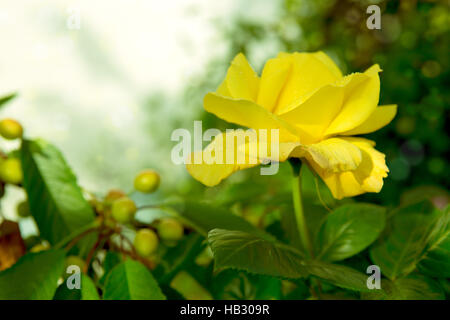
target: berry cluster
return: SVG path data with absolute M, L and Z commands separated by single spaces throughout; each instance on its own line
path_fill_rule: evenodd
M 0 154 L 0 175 L 2 194 L 3 192 L 4 186 L 6 183 L 10 184 L 19 185 L 22 183 L 23 175 L 20 159 L 17 158 L 17 152 L 12 152 L 9 154 Z M 21 124 L 17 121 L 12 119 L 4 119 L 0 121 L 0 135 L 5 139 L 10 140 L 21 139 L 23 135 L 23 128 Z
M 100 238 L 108 240 L 103 243 L 105 249 L 116 249 L 136 259 L 143 259 L 151 262 L 162 243 L 167 247 L 173 246 L 184 236 L 184 227 L 176 218 L 168 217 L 157 220 L 148 225 L 144 225 L 135 219 L 136 214 L 140 209 L 128 194 L 121 190 L 112 189 L 104 196 L 97 196 L 90 194 L 90 203 L 96 215 L 95 227 L 91 231 L 98 232 Z M 13 151 L 8 154 L 0 153 L 0 190 L 2 195 L 6 184 L 11 184 L 22 187 L 23 175 L 21 161 L 18 156 L 19 151 Z M 147 169 L 138 173 L 134 179 L 134 192 L 149 194 L 157 191 L 160 185 L 160 176 L 155 170 Z M 0 135 L 6 140 L 23 139 L 23 126 L 14 119 L 2 119 L 0 123 Z M 51 245 L 46 241 L 42 241 L 36 236 L 25 239 L 26 246 L 32 252 L 37 252 L 49 249 Z M 76 265 L 85 271 L 89 268 L 92 257 L 87 258 L 74 255 L 69 255 L 66 259 L 66 265 Z M 17 204 L 17 213 L 20 218 L 26 218 L 32 216 L 29 203 L 27 199 Z M 123 235 L 124 230 L 134 232 L 135 236 L 133 242 Z M 119 238 L 120 245 L 115 245 L 113 239 Z M 123 249 L 123 242 L 128 242 L 128 249 Z M 75 244 L 69 244 L 68 250 Z M 150 266 L 155 264 L 149 262 Z

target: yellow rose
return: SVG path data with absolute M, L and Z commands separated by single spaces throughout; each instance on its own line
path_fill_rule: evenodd
M 229 68 L 225 79 L 215 93 L 207 93 L 204 99 L 204 109 L 229 122 L 253 129 L 279 129 L 278 161 L 284 161 L 290 158 L 301 158 L 324 180 L 335 198 L 339 199 L 369 192 L 379 192 L 388 171 L 383 154 L 374 149 L 375 143 L 367 139 L 351 136 L 369 133 L 377 130 L 388 124 L 396 114 L 397 105 L 378 106 L 380 87 L 379 73 L 381 69 L 376 64 L 363 73 L 355 73 L 344 76 L 332 60 L 322 52 L 313 53 L 280 53 L 277 57 L 267 61 L 260 77 L 253 70 L 243 54 L 237 54 Z M 214 140 L 202 153 L 209 152 L 219 145 L 224 148 L 224 154 L 231 152 L 245 153 L 245 159 L 258 158 L 254 161 L 246 164 L 189 163 L 186 168 L 193 177 L 208 186 L 214 186 L 237 170 L 248 168 L 266 162 L 270 155 L 264 159 L 248 151 L 253 141 L 246 141 L 244 146 L 236 145 L 233 150 L 226 149 L 226 140 L 247 133 L 242 130 L 217 135 Z M 267 143 L 268 137 L 263 140 L 257 140 L 257 144 Z M 259 134 L 258 139 L 263 139 Z

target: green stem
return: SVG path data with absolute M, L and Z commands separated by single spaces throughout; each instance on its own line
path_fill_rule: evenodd
M 303 207 L 301 189 L 301 161 L 291 161 L 294 172 L 292 191 L 295 215 L 298 231 L 302 245 L 310 257 L 313 257 L 313 253 L 310 238 L 309 232 L 307 227 Z
M 59 249 L 63 248 L 66 244 L 68 244 L 66 249 L 67 251 L 69 247 L 69 249 L 86 235 L 98 230 L 98 226 L 96 221 L 94 221 L 89 224 L 84 226 L 68 236 L 63 239 L 52 247 L 55 249 Z

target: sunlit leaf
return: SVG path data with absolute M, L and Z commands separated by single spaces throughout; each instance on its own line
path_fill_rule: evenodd
M 39 229 L 41 237 L 54 244 L 94 221 L 94 214 L 88 202 L 84 199 L 80 188 L 77 184 L 76 178 L 67 164 L 60 152 L 53 146 L 42 141 L 33 141 L 25 140 L 22 145 L 21 158 L 24 175 L 23 185 L 27 192 L 31 211 Z
M 23 256 L 15 265 L 10 268 L 0 272 L 0 300 L 20 299 L 27 300 L 31 299 L 40 300 L 48 300 L 52 299 L 57 288 L 57 281 L 63 273 L 65 252 L 58 250 L 50 250 L 37 253 L 29 253 Z
M 126 260 L 126 261 L 114 267 L 108 275 L 106 279 L 103 298 L 106 300 L 164 300 L 166 299 L 153 276 L 147 268 L 140 263 L 133 260 Z
M 211 300 L 212 298 L 211 294 L 192 276 L 188 272 L 184 271 L 180 271 L 172 280 L 170 284 L 171 287 L 184 297 L 189 300 Z
M 104 285 L 108 274 L 116 265 L 122 262 L 122 259 L 120 253 L 111 251 L 108 251 L 106 254 L 102 265 L 103 269 L 103 276 L 100 278 L 99 283 L 102 287 Z
M 298 278 L 308 275 L 303 264 L 303 257 L 302 253 L 293 248 L 275 240 L 270 241 L 253 234 L 240 231 L 234 231 L 218 229 L 214 229 L 208 233 L 208 240 L 214 253 L 215 263 L 215 267 L 219 269 L 228 267 L 243 270 L 254 273 L 289 278 Z

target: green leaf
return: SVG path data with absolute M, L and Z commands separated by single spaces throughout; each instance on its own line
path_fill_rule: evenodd
M 220 229 L 233 230 L 254 233 L 264 237 L 269 236 L 265 232 L 257 228 L 244 219 L 236 215 L 232 214 L 229 210 L 219 207 L 218 207 L 206 202 L 198 202 L 186 201 L 184 202 L 178 201 L 167 204 L 172 207 L 183 220 L 194 228 L 200 233 L 206 236 L 209 231 L 216 228 Z
M 247 271 L 252 273 L 289 278 L 298 278 L 308 275 L 303 264 L 303 254 L 294 248 L 277 241 L 275 239 L 269 240 L 263 238 L 257 235 L 240 231 L 233 231 L 218 229 L 214 229 L 208 233 L 208 241 L 214 254 L 215 264 L 215 269 L 228 268 L 233 268 Z
M 82 274 L 81 281 L 81 300 L 99 300 L 100 298 L 96 287 L 94 283 L 91 278 L 84 274 Z
M 53 298 L 53 300 L 80 300 L 81 298 L 81 290 L 75 289 L 69 289 L 67 286 L 65 282 L 63 282 L 57 289 Z
M 418 214 L 432 214 L 435 209 L 435 207 L 432 202 L 426 199 L 424 200 L 420 200 L 412 203 L 408 203 L 404 205 L 402 205 L 395 209 L 391 211 L 388 215 L 388 217 L 392 217 L 396 215 Z
M 57 289 L 53 299 L 56 300 L 98 300 L 100 299 L 95 285 L 91 279 L 85 274 L 81 274 L 81 288 L 79 289 L 73 288 L 75 289 L 69 289 L 64 281 Z
M 421 200 L 430 199 L 437 197 L 442 197 L 447 200 L 450 196 L 449 192 L 445 189 L 432 185 L 421 185 L 407 190 L 401 194 L 400 203 L 406 205 L 416 203 Z
M 426 216 L 419 214 L 411 214 L 407 215 L 401 215 L 393 217 L 392 226 L 392 231 L 385 239 L 378 243 L 371 249 L 370 254 L 372 261 L 380 267 L 382 273 L 390 279 L 394 279 L 400 276 L 408 274 L 414 270 L 416 261 L 418 256 L 422 250 L 423 243 L 429 220 Z
M 205 281 L 211 293 L 216 300 L 244 299 L 246 290 L 245 282 L 240 279 L 244 276 L 249 275 L 240 270 L 225 269 L 218 272 L 211 272 L 212 277 Z
M 294 279 L 311 275 L 318 277 L 338 286 L 352 290 L 363 291 L 368 291 L 366 283 L 367 279 L 366 275 L 347 267 L 318 261 L 306 260 L 301 252 L 294 248 L 284 244 L 274 239 L 268 240 L 255 235 L 239 231 L 232 231 L 215 229 L 209 232 L 208 240 L 214 253 L 215 265 L 215 269 L 230 268 L 242 270 L 252 273 Z
M 7 103 L 8 102 L 16 97 L 18 95 L 15 93 L 11 93 L 13 94 L 9 94 L 5 96 L 0 97 L 0 107 Z
M 425 249 L 423 251 L 418 267 L 421 272 L 430 276 L 435 277 L 450 278 L 450 210 L 448 206 L 435 224 L 429 235 Z
M 321 205 L 315 205 L 309 202 L 303 202 L 303 208 L 305 216 L 306 224 L 308 226 L 309 232 L 311 239 L 316 239 L 322 225 L 326 219 L 329 214 L 326 208 Z M 296 227 L 296 220 L 294 225 L 296 228 L 298 234 L 298 227 Z
M 436 210 L 432 211 L 423 203 L 420 203 L 397 210 L 393 215 L 387 229 L 388 233 L 374 245 L 370 251 L 370 255 L 373 262 L 381 268 L 381 272 L 389 278 L 394 279 L 405 276 L 415 270 L 419 262 L 423 259 L 433 257 L 431 251 L 436 250 L 434 253 L 443 253 L 440 249 L 436 249 L 441 245 L 447 245 L 445 240 L 448 236 L 448 216 L 445 229 L 443 227 L 442 213 Z M 448 256 L 444 251 L 443 263 L 445 266 L 448 262 Z
M 29 253 L 19 259 L 17 263 L 10 268 L 0 272 L 0 300 L 48 300 L 52 299 L 57 287 L 57 282 L 63 272 L 65 252 L 58 250 L 50 250 L 37 253 Z
M 362 273 L 358 271 L 343 265 L 333 264 L 325 262 L 319 261 L 308 261 L 306 265 L 307 270 L 310 274 L 342 288 L 363 292 L 369 291 L 367 284 L 368 275 Z
M 228 206 L 234 203 L 239 202 L 245 202 L 246 204 L 257 201 L 259 196 L 266 194 L 268 188 L 267 184 L 256 184 L 251 180 L 245 180 L 243 182 L 225 185 L 220 191 L 220 192 L 214 200 L 216 204 L 217 203 L 224 206 Z
M 42 141 L 32 141 L 24 140 L 22 146 L 21 158 L 24 175 L 23 185 L 27 192 L 31 210 L 38 226 L 42 237 L 48 240 L 51 244 L 55 244 L 94 221 L 94 214 L 90 206 L 83 196 L 81 190 L 77 184 L 75 176 L 69 168 L 60 152 L 53 146 Z
M 439 281 L 440 286 L 442 287 L 446 296 L 447 300 L 450 298 L 450 279 L 448 278 L 440 278 L 436 280 Z
M 281 299 L 281 294 L 282 284 L 281 280 L 277 278 L 264 276 L 260 275 L 249 275 L 250 281 L 255 289 L 254 300 L 277 300 Z
M 354 269 L 363 273 L 367 273 L 367 268 L 373 264 L 370 259 L 367 251 L 364 251 L 360 253 L 337 263 Z
M 281 299 L 286 300 L 305 300 L 312 295 L 309 287 L 306 282 L 306 280 L 301 279 L 299 280 L 295 280 L 295 282 L 291 282 L 284 279 L 282 283 L 285 285 L 281 287 L 285 290 L 281 291 L 286 291 Z
M 122 259 L 120 254 L 116 252 L 110 251 L 109 250 L 106 254 L 105 258 L 102 265 L 103 269 L 103 276 L 100 278 L 99 283 L 102 286 L 104 286 L 107 277 L 110 271 L 117 265 L 122 262 Z
M 197 233 L 193 233 L 186 237 L 174 247 L 168 249 L 158 266 L 153 272 L 155 276 L 159 281 L 159 283 L 168 284 L 179 271 L 187 268 L 195 263 L 195 259 L 206 246 L 203 244 L 204 238 Z
M 245 272 L 230 269 L 226 269 L 214 275 L 214 277 L 210 282 L 210 289 L 215 299 L 224 300 L 231 300 L 235 299 L 240 300 L 260 300 L 281 299 L 281 281 L 279 278 L 261 275 L 250 274 Z
M 363 250 L 376 240 L 385 226 L 385 209 L 381 207 L 368 204 L 356 203 L 342 206 L 330 213 L 321 228 L 316 243 L 316 250 L 318 253 L 318 259 L 329 261 L 339 261 L 355 255 Z
M 173 288 L 187 300 L 212 300 L 213 298 L 208 290 L 201 285 L 191 274 L 183 270 L 174 277 L 170 284 L 171 288 Z
M 445 299 L 445 295 L 439 284 L 434 280 L 418 275 L 412 275 L 406 278 L 401 278 L 394 281 L 387 280 L 382 280 L 381 285 L 383 291 L 374 289 L 372 292 L 362 294 L 362 299 L 373 300 L 441 300 Z
M 126 260 L 126 261 L 114 267 L 108 275 L 106 279 L 103 299 L 108 300 L 165 300 L 166 298 L 161 291 L 156 281 L 150 272 L 145 266 L 138 262 L 133 260 Z
M 173 288 L 168 285 L 162 285 L 160 286 L 162 293 L 166 296 L 167 300 L 186 300 L 186 298 L 179 292 Z
M 281 214 L 280 220 L 281 230 L 277 236 L 278 240 L 287 240 L 286 242 L 293 246 L 297 248 L 303 248 L 303 247 L 298 230 L 294 209 L 292 205 L 288 205 L 284 204 L 279 206 Z M 291 202 L 293 200 L 288 200 Z

